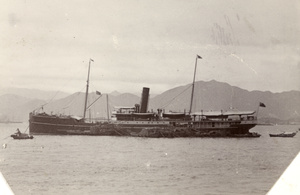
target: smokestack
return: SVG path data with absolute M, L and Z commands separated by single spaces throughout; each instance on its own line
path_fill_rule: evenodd
M 140 113 L 146 113 L 148 108 L 148 104 L 149 94 L 150 88 L 148 88 L 144 87 L 143 90 L 142 94 L 141 101 Z

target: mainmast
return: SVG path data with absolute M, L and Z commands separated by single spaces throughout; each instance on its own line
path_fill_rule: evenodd
M 91 59 L 89 61 L 88 73 L 87 82 L 86 89 L 85 100 L 84 111 L 83 115 L 83 119 L 85 119 L 87 107 L 88 92 L 89 90 L 89 80 L 90 70 L 90 66 L 91 62 L 95 62 L 93 61 L 95 60 Z
M 109 99 L 108 94 L 106 94 L 106 100 L 107 106 L 106 104 L 107 108 L 107 119 L 109 122 L 109 102 L 108 97 Z
M 191 98 L 190 107 L 189 114 L 191 114 L 192 110 L 193 99 L 194 93 L 195 79 L 197 67 L 197 62 L 198 58 L 201 59 L 202 59 L 202 57 L 198 55 L 196 55 L 195 66 L 194 70 L 194 74 L 192 86 L 192 91 Z

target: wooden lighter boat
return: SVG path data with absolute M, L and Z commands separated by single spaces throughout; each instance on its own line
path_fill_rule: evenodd
M 274 134 L 269 134 L 270 137 L 293 137 L 298 133 L 296 132 L 282 132 L 284 133 Z
M 13 134 L 10 136 L 14 138 L 12 139 L 33 139 L 33 136 L 28 134 L 22 133 L 14 133 L 16 134 Z

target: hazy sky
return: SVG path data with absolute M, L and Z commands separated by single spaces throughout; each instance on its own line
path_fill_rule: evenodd
M 197 80 L 215 80 L 223 82 L 249 90 L 257 90 L 277 92 L 293 90 L 300 90 L 300 0 L 254 0 L 250 1 L 232 0 L 188 0 L 109 0 L 105 1 L 97 0 L 42 0 L 2 0 L 0 8 L 0 40 L 1 44 L 0 61 L 0 88 L 7 87 L 34 88 L 46 90 L 58 90 L 70 92 L 84 91 L 86 82 L 88 62 L 91 57 L 95 61 L 91 66 L 90 91 L 98 90 L 105 93 L 114 91 L 139 93 L 143 86 L 150 87 L 152 93 L 159 93 L 174 87 L 187 84 L 192 82 L 195 59 L 197 53 L 204 58 L 198 62 Z

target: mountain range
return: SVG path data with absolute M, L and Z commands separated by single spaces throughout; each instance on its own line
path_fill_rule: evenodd
M 45 91 L 37 89 L 33 89 L 17 88 L 0 88 L 0 96 L 8 94 L 12 94 L 20 96 L 27 98 L 34 99 L 39 99 L 46 100 L 55 99 L 59 99 L 71 94 L 59 91 Z
M 194 92 L 192 108 L 191 112 L 214 110 L 228 110 L 233 109 L 247 111 L 251 110 L 255 111 L 260 121 L 265 123 L 292 124 L 300 123 L 300 91 L 293 91 L 278 93 L 274 93 L 267 91 L 249 91 L 224 83 L 212 80 L 208 82 L 200 81 L 196 82 L 194 88 Z M 39 90 L 23 89 L 21 90 L 5 90 L 9 93 L 3 93 L 4 90 L 0 90 L 0 121 L 4 122 L 9 121 L 27 121 L 29 117 L 29 112 L 36 111 L 57 114 L 64 114 L 82 116 L 83 114 L 85 94 L 80 92 L 69 94 L 61 92 L 51 92 Z M 177 112 L 189 112 L 190 108 L 192 85 L 188 85 L 180 86 L 166 91 L 161 94 L 152 96 L 150 87 L 150 98 L 148 108 L 149 111 L 155 111 L 159 108 L 163 108 L 166 112 L 170 111 Z M 115 106 L 133 106 L 140 103 L 140 96 L 128 93 L 121 94 L 115 91 L 109 94 L 103 94 L 96 103 L 92 103 L 100 96 L 94 92 L 89 94 L 88 105 L 93 104 L 87 113 L 87 116 L 93 118 L 107 118 Z M 260 102 L 264 103 L 267 107 L 259 107 Z

